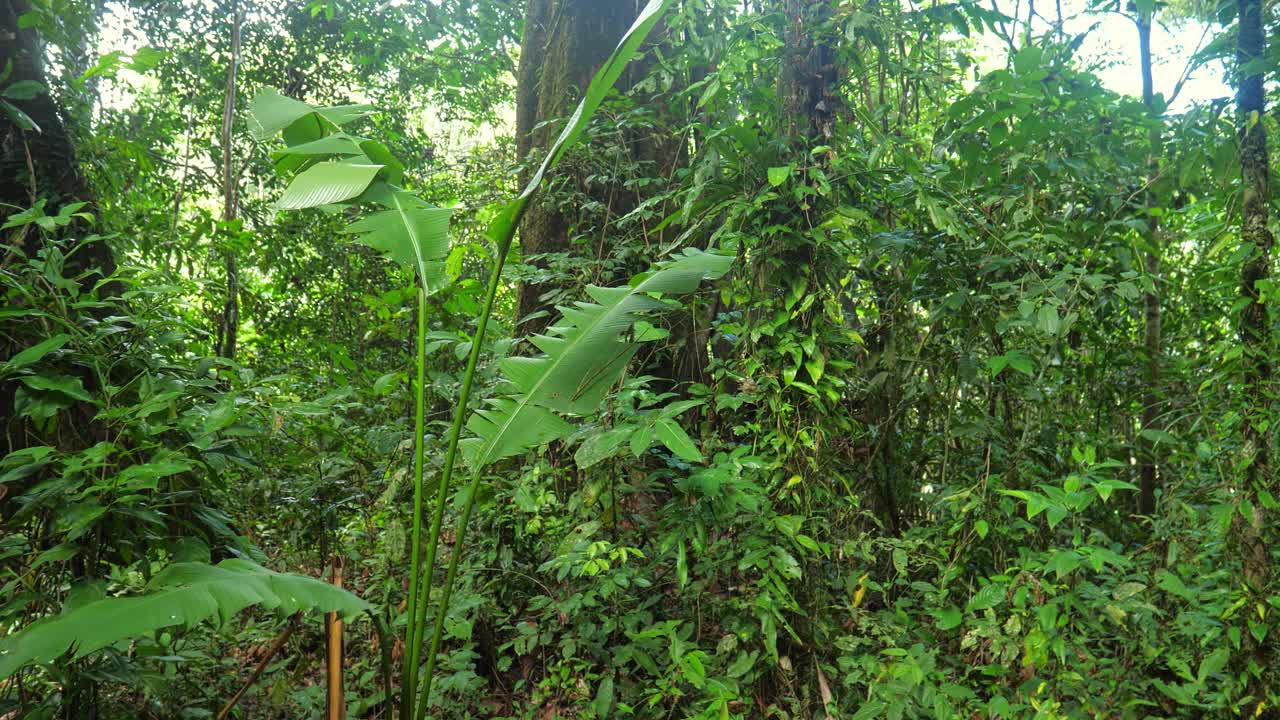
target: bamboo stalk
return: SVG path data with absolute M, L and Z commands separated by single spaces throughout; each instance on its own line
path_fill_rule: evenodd
M 327 666 L 326 664 L 326 691 L 327 705 L 326 720 L 346 720 L 346 710 L 342 683 L 343 679 L 343 622 L 337 612 L 326 613 Z M 336 554 L 331 563 L 333 586 L 343 588 L 342 561 Z

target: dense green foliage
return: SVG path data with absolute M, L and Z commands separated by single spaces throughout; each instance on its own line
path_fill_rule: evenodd
M 1226 77 L 1238 98 L 1183 98 L 1183 68 L 1157 69 L 1143 98 L 1109 90 L 1061 16 L 1011 3 L 853 3 L 830 0 L 194 1 L 0 0 L 0 31 L 19 39 L 0 53 L 0 296 L 0 718 L 815 718 L 1274 718 L 1280 710 L 1280 481 L 1276 469 L 1276 322 L 1265 133 L 1274 130 L 1275 7 L 1248 0 L 1218 5 L 1089 2 L 1082 18 L 1129 17 L 1125 44 L 1163 24 L 1202 41 L 1185 72 Z M 1115 58 L 1149 73 L 1160 52 Z

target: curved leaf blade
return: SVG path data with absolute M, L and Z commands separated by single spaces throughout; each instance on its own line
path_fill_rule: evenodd
M 371 609 L 370 605 L 349 592 L 317 579 L 272 571 L 244 560 L 230 558 L 214 566 L 197 563 L 175 563 L 154 578 L 149 586 L 154 591 L 142 596 L 109 598 L 92 602 L 61 615 L 42 620 L 17 633 L 0 640 L 0 678 L 6 678 L 28 663 L 50 663 L 70 651 L 76 659 L 126 639 L 167 627 L 182 625 L 189 627 L 216 617 L 222 621 L 254 604 L 288 614 L 302 610 L 314 610 L 351 615 Z
M 297 175 L 286 189 L 276 204 L 280 209 L 305 209 L 349 200 L 362 194 L 370 185 L 383 166 L 378 165 L 332 162 L 321 162 Z

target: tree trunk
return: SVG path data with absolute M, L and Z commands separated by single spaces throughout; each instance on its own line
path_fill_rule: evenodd
M 1243 263 L 1240 293 L 1250 303 L 1242 310 L 1238 333 L 1243 346 L 1244 379 L 1243 438 L 1246 467 L 1235 498 L 1252 506 L 1246 518 L 1235 512 L 1233 536 L 1240 555 L 1250 608 L 1267 596 L 1271 575 L 1260 492 L 1280 493 L 1273 476 L 1267 433 L 1271 373 L 1271 340 L 1266 306 L 1260 302 L 1259 288 L 1270 275 L 1270 252 L 1275 241 L 1268 227 L 1269 179 L 1269 156 L 1264 125 L 1265 113 L 1264 78 L 1260 69 L 1239 77 L 1238 114 L 1243 199 L 1241 211 L 1241 240 L 1251 253 Z M 1261 0 L 1238 0 L 1238 67 L 1242 69 L 1266 56 Z M 1258 644 L 1242 659 L 1257 664 L 1262 678 L 1251 672 L 1249 689 L 1254 701 L 1245 714 L 1252 717 L 1265 698 L 1274 669 L 1269 662 L 1265 644 Z M 1247 630 L 1242 635 L 1250 642 Z
M 230 52 L 224 100 L 221 134 L 222 158 L 223 221 L 225 233 L 233 233 L 238 206 L 238 185 L 234 170 L 234 157 L 233 136 L 237 89 L 237 78 L 241 40 L 241 25 L 242 17 L 238 0 L 230 0 L 231 21 Z M 234 246 L 225 249 L 224 256 L 226 275 L 226 297 L 223 310 L 219 318 L 217 355 L 227 358 L 234 358 L 237 344 L 239 313 L 238 297 L 239 287 L 237 261 Z
M 1149 287 L 1144 293 L 1144 346 L 1146 365 L 1146 381 L 1142 398 L 1142 430 L 1162 431 L 1160 420 L 1159 386 L 1161 381 L 1161 344 L 1162 324 L 1159 282 L 1161 247 L 1158 231 L 1158 218 L 1150 212 L 1157 202 L 1152 186 L 1159 174 L 1160 131 L 1153 127 L 1149 133 L 1149 145 L 1147 187 L 1145 198 L 1146 221 L 1147 225 L 1145 267 Z M 1158 466 L 1154 439 L 1144 434 L 1139 436 L 1139 491 L 1138 514 L 1150 516 L 1155 514 L 1155 494 L 1158 482 Z M 1143 87 L 1143 101 L 1150 119 L 1156 119 L 1156 112 L 1152 72 L 1151 38 L 1152 16 L 1148 14 L 1136 18 L 1140 44 L 1140 64 Z
M 549 121 L 566 117 L 572 112 L 595 72 L 610 54 L 637 16 L 636 0 L 528 0 L 517 87 L 517 150 L 523 160 L 536 160 L 539 151 L 545 150 L 560 132 L 561 124 Z M 545 263 L 532 256 L 569 250 L 572 220 L 559 211 L 543 196 L 534 199 L 527 210 L 520 229 L 521 252 L 527 263 L 545 269 Z M 517 322 L 539 311 L 548 313 L 518 326 L 517 333 L 524 335 L 540 332 L 552 321 L 550 304 L 541 297 L 555 286 L 542 282 L 526 282 L 518 289 Z
M 46 200 L 45 213 L 56 214 L 61 206 L 73 202 L 91 202 L 93 198 L 77 162 L 73 144 L 60 109 L 48 90 L 44 67 L 44 48 L 36 29 L 19 27 L 18 19 L 32 8 L 27 0 L 0 0 L 0 69 L 12 66 L 12 72 L 3 83 L 5 87 L 21 82 L 33 82 L 47 88 L 29 99 L 15 99 L 7 101 L 32 121 L 15 120 L 11 112 L 0 111 L 0 218 L 34 205 L 39 200 Z M 96 270 L 106 277 L 114 273 L 116 266 L 113 254 L 104 240 L 84 244 L 67 259 L 67 274 Z M 20 228 L 8 241 L 30 256 L 40 249 L 45 236 L 31 228 Z
M 820 142 L 830 139 L 834 132 L 835 110 L 839 104 L 834 96 L 838 80 L 832 44 L 814 38 L 814 31 L 825 26 L 832 15 L 832 3 L 828 0 L 784 0 L 783 8 L 786 25 L 783 62 L 779 82 L 779 96 L 782 102 L 782 116 L 785 123 L 784 134 L 790 137 L 811 142 Z

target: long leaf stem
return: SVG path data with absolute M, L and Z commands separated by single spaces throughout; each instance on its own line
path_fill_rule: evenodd
M 428 579 L 434 566 L 449 484 L 456 463 L 457 453 L 469 398 L 485 334 L 514 232 L 512 227 L 512 233 L 498 244 L 494 267 L 472 344 L 453 418 L 445 459 L 437 492 L 428 541 L 425 563 Z M 415 673 L 415 683 L 404 686 L 402 704 L 411 711 L 416 683 L 416 672 L 429 597 L 428 592 L 416 604 L 416 614 L 412 615 L 414 643 L 410 654 Z M 472 501 L 468 498 L 450 567 L 438 615 L 446 609 L 458 556 L 462 548 L 461 540 Z M 435 662 L 435 655 L 440 643 L 440 632 L 438 623 L 433 637 L 422 686 L 429 693 Z M 416 713 L 402 712 L 402 719 L 421 716 L 428 694 L 424 694 Z M 429 582 L 422 585 L 429 589 Z
M 406 627 L 406 649 L 408 654 L 403 672 L 401 718 L 411 717 L 413 690 L 416 685 L 421 642 L 421 627 L 412 620 L 418 616 L 416 609 L 422 577 L 420 558 L 424 483 L 425 377 L 426 293 L 420 286 L 418 293 L 416 356 L 414 471 L 414 498 L 410 580 L 408 603 L 408 623 Z M 428 568 L 433 567 L 433 556 L 427 563 Z

